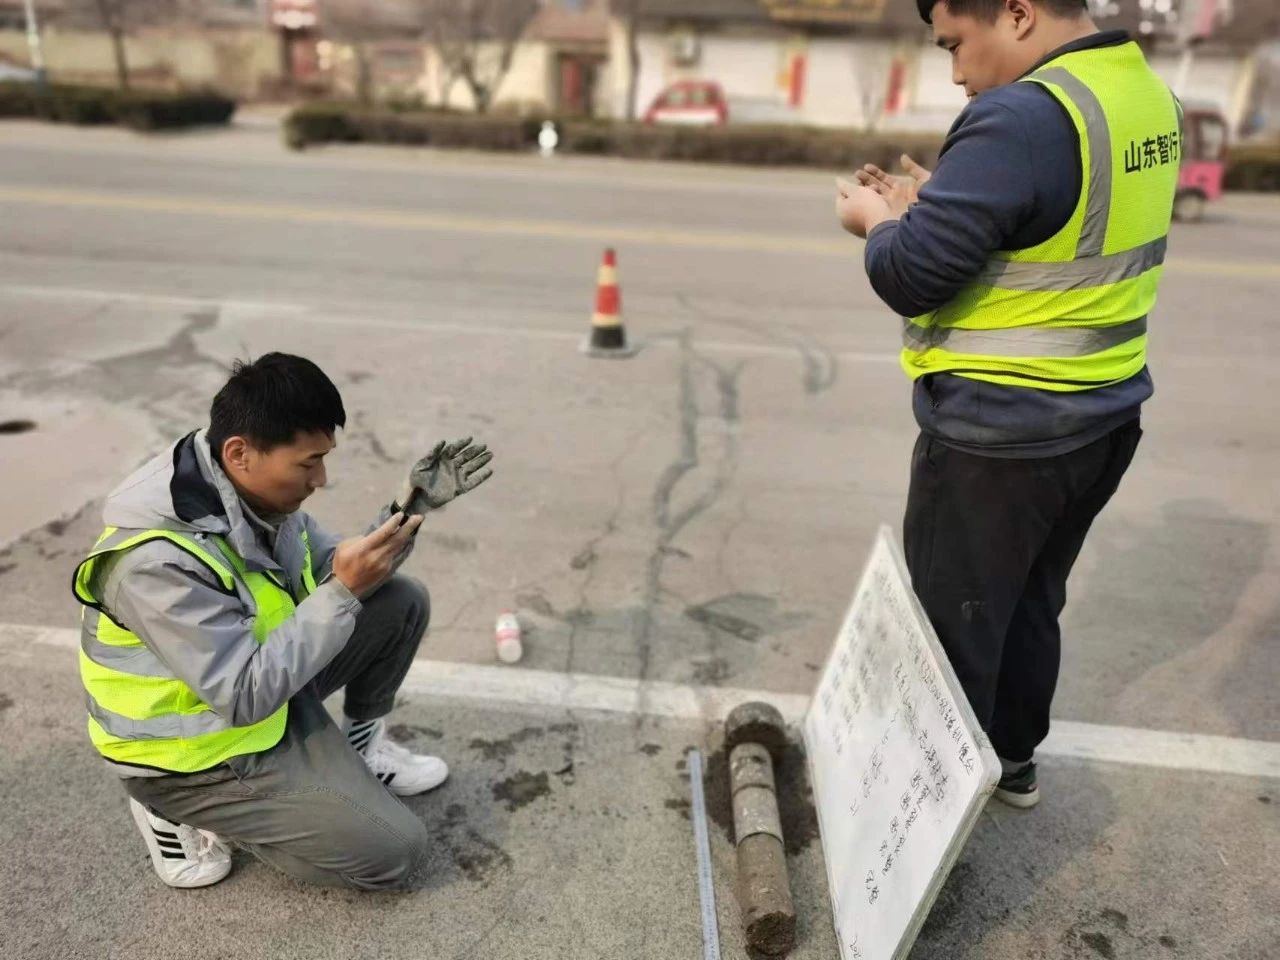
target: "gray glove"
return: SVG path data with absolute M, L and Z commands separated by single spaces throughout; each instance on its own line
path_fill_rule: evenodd
M 405 488 L 396 504 L 408 514 L 421 514 L 441 508 L 457 497 L 474 489 L 492 475 L 492 469 L 484 469 L 494 457 L 485 444 L 473 445 L 470 437 L 448 444 L 441 440 L 429 454 L 414 465 Z

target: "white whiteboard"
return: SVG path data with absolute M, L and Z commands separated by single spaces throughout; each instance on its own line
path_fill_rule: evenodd
M 981 730 L 911 586 L 902 556 L 888 527 L 882 527 L 805 719 L 804 735 L 818 812 L 837 935 L 843 960 L 903 960 L 1000 775 L 1000 763 Z

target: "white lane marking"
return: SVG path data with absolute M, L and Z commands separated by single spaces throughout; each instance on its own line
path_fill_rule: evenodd
M 0 285 L 0 295 L 7 295 L 40 299 L 46 298 L 100 301 L 111 300 L 127 303 L 137 303 L 183 307 L 227 307 L 254 310 L 284 312 L 293 314 L 306 312 L 308 308 L 300 304 L 283 301 L 263 301 L 131 292 L 87 288 L 17 284 Z
M 578 332 L 498 325 L 492 324 L 416 320 L 356 315 L 354 306 L 350 314 L 322 313 L 304 304 L 286 301 L 265 301 L 128 292 L 99 289 L 18 284 L 0 285 L 0 295 L 41 299 L 65 299 L 165 305 L 183 308 L 221 308 L 224 320 L 235 320 L 236 310 L 258 315 L 251 319 L 262 320 L 262 314 L 285 314 L 279 319 L 293 319 L 299 322 L 338 327 L 368 327 L 425 334 L 447 334 L 493 336 L 505 339 L 545 340 L 578 343 L 586 336 L 587 324 Z M 736 341 L 695 339 L 692 344 L 700 350 L 715 353 L 793 357 L 801 352 L 801 347 Z M 839 351 L 831 354 L 837 361 L 851 363 L 898 364 L 898 353 L 855 351 Z M 679 340 L 673 334 L 639 339 L 641 345 L 671 349 L 679 347 Z M 879 311 L 861 311 L 850 309 L 850 322 L 857 322 L 861 313 L 866 313 L 875 321 L 890 324 L 889 314 Z
M 401 690 L 417 697 L 481 702 L 511 709 L 581 710 L 626 716 L 643 715 L 690 721 L 721 722 L 736 705 L 757 699 L 773 703 L 791 725 L 800 723 L 809 704 L 809 696 L 760 690 L 696 686 L 598 675 L 574 674 L 440 661 L 416 660 Z M 1171 769 L 1280 779 L 1280 742 L 1054 720 L 1050 735 L 1037 753 L 1044 755 Z M 11 647 L 38 644 L 66 650 L 79 649 L 79 633 L 72 629 L 0 624 L 0 643 Z
M 1280 777 L 1280 743 L 1220 736 L 1092 724 L 1081 722 L 1054 720 L 1049 736 L 1037 752 L 1050 755 L 1175 769 L 1251 776 Z

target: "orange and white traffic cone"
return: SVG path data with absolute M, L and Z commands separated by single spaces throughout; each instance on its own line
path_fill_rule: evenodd
M 626 357 L 635 354 L 635 348 L 628 345 L 621 313 L 621 298 L 617 275 L 617 263 L 615 250 L 610 248 L 605 250 L 598 275 L 596 306 L 593 316 L 590 337 L 583 347 L 584 352 L 595 357 Z

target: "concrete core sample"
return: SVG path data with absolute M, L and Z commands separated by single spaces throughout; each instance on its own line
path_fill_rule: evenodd
M 770 746 L 779 751 L 786 742 L 785 724 L 777 710 L 766 703 L 748 703 L 734 709 L 726 722 L 726 738 L 730 748 L 729 767 L 738 871 L 737 893 L 748 949 L 755 954 L 770 957 L 783 956 L 795 946 L 796 914 L 790 892 Z M 761 742 L 745 737 L 759 737 Z
M 779 759 L 787 744 L 786 724 L 780 712 L 771 704 L 757 701 L 742 704 L 733 709 L 726 719 L 725 732 L 727 745 L 730 750 L 742 743 L 753 742 L 767 747 L 775 761 Z

